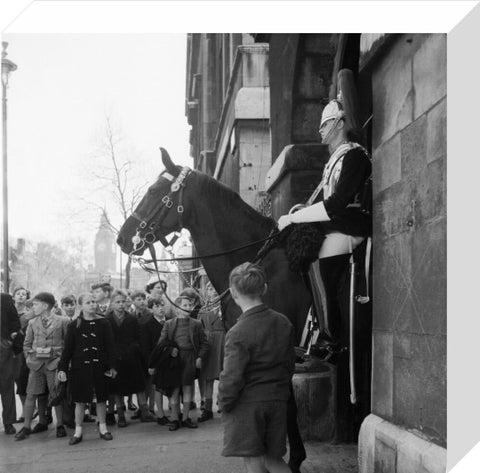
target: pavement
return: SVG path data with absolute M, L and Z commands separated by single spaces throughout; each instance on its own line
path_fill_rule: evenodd
M 84 424 L 83 441 L 75 446 L 68 446 L 68 438 L 56 439 L 53 423 L 47 432 L 31 435 L 28 439 L 19 442 L 0 431 L 0 473 L 210 473 L 245 473 L 243 462 L 240 458 L 226 458 L 221 456 L 222 440 L 223 433 L 219 414 L 215 414 L 214 419 L 201 424 L 198 429 L 182 428 L 175 432 L 169 432 L 167 427 L 151 423 L 143 423 L 133 419 L 127 428 L 110 427 L 114 440 L 106 441 L 99 438 L 96 424 Z M 337 445 L 321 442 L 306 442 L 307 459 L 302 466 L 301 473 L 357 473 L 357 445 Z M 68 436 L 73 435 L 73 430 L 67 428 Z M 194 411 L 191 418 L 195 419 L 198 411 Z M 17 431 L 21 428 L 21 424 L 15 424 Z

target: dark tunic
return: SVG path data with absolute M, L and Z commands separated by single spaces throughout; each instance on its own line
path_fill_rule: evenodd
M 328 225 L 331 230 L 355 236 L 367 236 L 371 234 L 371 217 L 368 213 L 362 212 L 361 206 L 371 197 L 368 195 L 369 189 L 364 186 L 371 173 L 371 161 L 361 148 L 355 148 L 348 151 L 333 168 L 329 179 L 330 193 L 327 198 L 323 189 L 313 203 L 323 201 L 327 213 L 331 220 Z M 338 173 L 338 179 L 335 178 Z
M 108 370 L 115 367 L 116 356 L 112 330 L 108 321 L 103 318 L 88 320 L 79 317 L 68 325 L 64 347 L 58 369 L 68 373 L 67 377 L 70 384 L 71 395 L 74 402 L 91 402 L 95 396 L 97 402 L 105 402 L 108 398 L 108 378 L 103 374 Z
M 112 311 L 107 314 L 106 317 L 110 324 L 113 332 L 114 341 L 117 354 L 117 368 L 118 374 L 110 383 L 111 394 L 126 395 L 144 391 L 145 387 L 145 366 L 140 349 L 140 333 L 137 318 L 129 313 L 126 313 L 121 323 L 118 323 L 118 320 Z

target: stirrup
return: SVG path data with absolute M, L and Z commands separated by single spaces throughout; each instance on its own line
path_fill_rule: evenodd
M 333 361 L 332 358 L 336 359 L 336 355 L 338 355 L 346 351 L 348 348 L 344 347 L 337 348 L 334 346 L 338 344 L 329 343 L 325 343 L 321 346 L 317 344 L 312 345 L 310 352 L 311 355 L 314 356 L 324 362 Z

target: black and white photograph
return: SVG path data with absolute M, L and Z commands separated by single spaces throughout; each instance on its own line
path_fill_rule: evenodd
M 480 392 L 475 384 L 479 329 L 465 325 L 478 316 L 478 282 L 475 228 L 478 222 L 471 203 L 476 199 L 474 162 L 480 72 L 473 67 L 476 41 L 454 25 L 480 26 L 478 2 L 34 2 L 23 11 L 13 9 L 2 35 L 2 208 L 0 371 L 0 473 L 46 472 L 323 473 L 432 473 L 477 471 L 480 459 L 457 465 L 479 443 L 475 402 Z M 406 25 L 414 11 L 446 18 L 437 26 Z M 387 22 L 361 23 L 376 14 Z M 276 7 L 283 19 L 272 27 Z M 459 40 L 471 43 L 455 53 Z M 242 19 L 237 28 L 232 22 L 236 12 Z M 453 152 L 460 135 L 465 146 Z M 57 9 L 66 22 L 53 19 Z M 391 26 L 397 11 L 399 27 Z M 304 20 L 295 5 L 304 7 Z

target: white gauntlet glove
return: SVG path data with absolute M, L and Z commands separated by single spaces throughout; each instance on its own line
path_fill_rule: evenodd
M 292 223 L 324 222 L 331 220 L 327 213 L 323 202 L 320 202 L 299 210 L 294 213 L 281 216 L 278 221 L 278 227 L 280 231 Z

